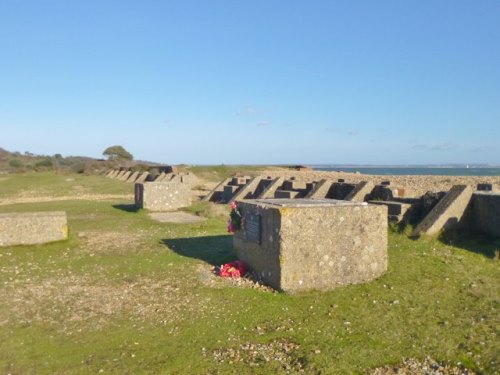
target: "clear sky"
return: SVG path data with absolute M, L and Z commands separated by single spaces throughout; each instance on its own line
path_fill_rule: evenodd
M 177 164 L 279 164 L 354 163 L 363 164 L 500 163 L 500 0 L 199 0 L 0 0 L 0 146 L 10 151 L 101 157 L 106 146 L 122 145 L 138 159 Z

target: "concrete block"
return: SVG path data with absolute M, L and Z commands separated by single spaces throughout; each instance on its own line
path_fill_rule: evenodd
M 168 175 L 164 172 L 162 172 L 155 178 L 154 182 L 162 182 L 165 178 Z
M 166 211 L 173 210 L 190 205 L 192 196 L 190 186 L 182 183 L 168 182 L 144 182 L 144 183 L 135 183 L 135 203 L 137 207 L 153 211 Z
M 15 213 L 0 213 L 0 246 L 28 245 L 35 244 L 41 244 L 49 242 L 64 240 L 68 238 L 68 229 L 66 213 L 61 211 L 56 211 L 52 212 L 37 212 Z
M 136 171 L 132 173 L 126 181 L 126 182 L 130 182 L 132 183 L 136 181 L 139 176 L 139 172 L 137 171 Z
M 204 201 L 219 201 L 221 197 L 225 185 L 227 185 L 231 180 L 231 178 L 227 178 L 218 184 L 201 200 Z
M 314 187 L 306 194 L 305 198 L 320 199 L 326 198 L 327 195 L 333 183 L 333 181 L 325 179 L 322 179 L 314 185 Z
M 346 200 L 346 198 L 351 191 L 355 189 L 356 185 L 352 184 L 344 183 L 333 183 L 330 187 L 330 188 L 326 196 L 326 198 L 339 200 Z
M 125 181 L 131 176 L 132 172 L 130 171 L 126 171 L 120 178 L 119 180 L 121 181 Z
M 243 187 L 236 185 L 225 185 L 222 192 L 221 199 L 222 202 L 227 203 L 235 199 L 233 199 L 233 198 L 237 191 Z
M 256 190 L 262 179 L 261 177 L 254 177 L 249 180 L 241 189 L 236 192 L 232 199 L 233 200 L 238 201 L 244 199 L 250 199 L 254 198 L 254 193 Z
M 352 190 L 346 195 L 344 199 L 350 201 L 357 202 L 361 202 L 366 201 L 374 187 L 374 184 L 370 181 L 362 181 L 355 186 L 353 190 Z
M 433 208 L 421 222 L 416 227 L 413 232 L 412 236 L 418 236 L 422 234 L 433 235 L 444 229 L 451 229 L 457 226 L 465 211 L 470 201 L 473 191 L 473 190 L 470 186 L 462 185 L 455 185 L 450 190 Z
M 277 177 L 272 180 L 272 181 L 257 198 L 274 198 L 276 190 L 278 190 L 282 185 L 284 180 L 283 177 Z
M 283 190 L 299 190 L 306 189 L 306 182 L 293 179 L 289 179 L 291 180 L 285 180 L 283 184 Z
M 236 176 L 232 177 L 230 182 L 228 183 L 231 185 L 245 185 L 251 178 L 248 176 Z
M 116 174 L 114 178 L 118 180 L 122 180 L 121 179 L 126 172 L 127 171 L 122 170 L 120 171 Z
M 135 182 L 140 183 L 141 183 L 145 182 L 148 176 L 149 176 L 149 172 L 142 172 L 144 173 L 140 174 Z
M 381 276 L 387 269 L 387 206 L 377 206 L 364 203 L 340 201 L 325 199 L 260 199 L 239 202 L 244 219 L 244 227 L 233 235 L 233 245 L 238 258 L 248 264 L 262 279 L 265 283 L 276 289 L 291 293 L 312 290 L 330 290 L 342 285 L 366 282 Z
M 488 183 L 481 183 L 477 185 L 477 190 L 480 191 L 487 191 L 491 192 L 493 189 L 493 185 Z

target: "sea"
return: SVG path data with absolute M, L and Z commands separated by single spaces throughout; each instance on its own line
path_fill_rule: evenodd
M 355 173 L 358 172 L 363 174 L 378 175 L 438 175 L 461 176 L 500 176 L 500 166 L 496 167 L 440 167 L 424 166 L 420 167 L 408 166 L 392 166 L 388 167 L 382 166 L 352 166 L 330 165 L 309 165 L 310 168 L 319 171 L 338 171 Z

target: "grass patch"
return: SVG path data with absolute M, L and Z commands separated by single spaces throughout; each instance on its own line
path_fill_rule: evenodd
M 498 337 L 500 262 L 490 253 L 499 242 L 479 237 L 444 243 L 436 239 L 412 240 L 394 230 L 389 231 L 389 269 L 385 275 L 371 283 L 343 287 L 324 293 L 314 292 L 290 295 L 220 283 L 210 272 L 211 266 L 233 259 L 231 237 L 227 235 L 225 225 L 227 213 L 214 211 L 211 204 L 201 203 L 186 210 L 208 218 L 204 222 L 193 224 L 170 224 L 152 221 L 144 210 L 129 210 L 131 202 L 125 199 L 103 200 L 76 199 L 0 206 L 0 212 L 51 210 L 67 211 L 70 233 L 70 240 L 44 245 L 0 248 L 0 373 L 66 374 L 103 373 L 126 374 L 148 373 L 225 374 L 257 374 L 282 373 L 341 374 L 364 373 L 366 369 L 401 362 L 405 357 L 424 358 L 428 356 L 441 361 L 460 362 L 479 373 L 492 374 L 499 371 L 498 356 L 500 349 Z M 32 176 L 7 176 L 10 186 L 26 186 L 37 194 L 56 190 L 67 182 L 58 175 L 48 174 L 35 181 Z M 77 182 L 97 194 L 123 189 L 121 182 L 95 177 L 83 177 Z M 64 195 L 79 194 L 69 188 Z M 13 196 L 18 193 L 14 188 L 7 188 Z M 10 195 L 2 190 L 2 197 Z
M 267 170 L 274 169 L 279 170 L 283 170 L 283 167 L 264 166 L 232 165 L 219 165 L 215 166 L 178 166 L 179 171 L 188 172 L 192 172 L 197 176 L 206 180 L 216 182 L 235 175 L 241 175 L 256 176 Z

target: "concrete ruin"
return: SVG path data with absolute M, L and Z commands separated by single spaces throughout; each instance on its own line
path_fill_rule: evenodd
M 390 181 L 383 181 L 376 185 L 369 181 L 362 181 L 358 183 L 352 183 L 346 182 L 342 179 L 335 181 L 323 179 L 319 181 L 306 182 L 293 178 L 285 179 L 281 177 L 270 178 L 242 176 L 229 178 L 222 181 L 202 200 L 220 203 L 228 203 L 233 200 L 270 199 L 298 199 L 302 198 L 343 200 L 354 202 L 367 202 L 374 205 L 382 205 L 387 207 L 389 221 L 404 225 L 411 223 L 416 226 L 412 235 L 416 237 L 423 235 L 434 235 L 444 230 L 465 229 L 481 233 L 497 236 L 499 231 L 497 206 L 494 202 L 498 199 L 492 189 L 491 184 L 478 184 L 476 193 L 472 187 L 454 186 L 448 193 L 444 192 L 438 194 L 434 197 L 437 207 L 426 209 L 428 204 L 426 195 L 419 197 L 405 197 L 405 189 L 398 187 L 391 186 Z M 475 220 L 468 220 L 469 217 L 475 217 Z
M 168 211 L 191 205 L 192 194 L 191 191 L 192 186 L 189 183 L 181 181 L 152 182 L 135 183 L 135 205 L 139 208 L 146 209 L 150 211 Z
M 456 185 L 445 195 L 431 211 L 414 229 L 412 236 L 418 236 L 422 234 L 430 235 L 434 235 L 445 229 L 453 229 L 457 227 L 470 201 L 473 191 L 473 190 L 470 186 L 462 185 Z
M 61 211 L 56 211 L 52 212 L 34 212 L 12 213 L 0 213 L 0 246 L 30 245 L 35 244 L 40 244 L 57 241 L 65 240 L 68 236 L 68 229 L 66 213 Z
M 243 227 L 234 233 L 233 242 L 235 251 L 239 259 L 247 263 L 265 283 L 276 289 L 288 292 L 295 292 L 311 290 L 329 290 L 344 285 L 366 282 L 381 276 L 387 269 L 387 207 L 364 203 L 322 199 L 258 199 L 238 202 L 243 216 Z

